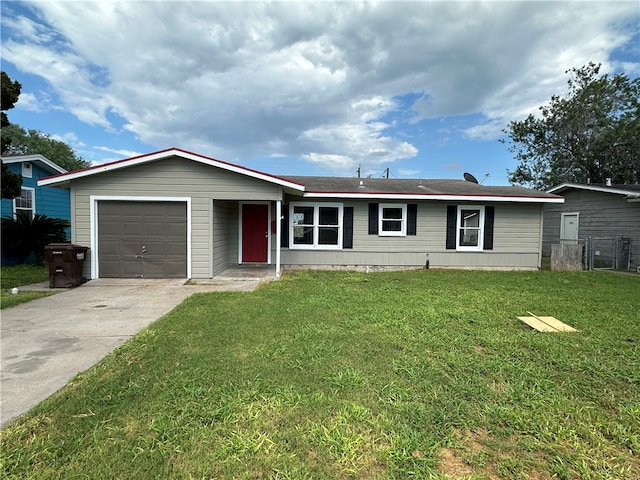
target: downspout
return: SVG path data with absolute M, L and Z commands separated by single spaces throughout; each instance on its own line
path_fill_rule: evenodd
M 281 225 L 282 209 L 281 200 L 277 200 L 276 203 L 276 262 L 275 271 L 276 278 L 279 278 L 281 274 Z

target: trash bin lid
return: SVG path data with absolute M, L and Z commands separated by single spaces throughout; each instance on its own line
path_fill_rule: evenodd
M 83 250 L 85 251 L 89 249 L 89 247 L 87 247 L 70 243 L 52 243 L 45 246 L 45 250 Z

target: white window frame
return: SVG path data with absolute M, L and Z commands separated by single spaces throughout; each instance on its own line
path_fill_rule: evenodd
M 485 206 L 469 205 L 459 205 L 457 210 L 456 233 L 456 249 L 460 251 L 482 251 L 483 249 L 485 215 Z M 464 210 L 479 210 L 479 227 L 466 227 L 467 228 L 477 228 L 478 238 L 477 245 L 473 246 L 460 245 L 460 234 L 462 229 L 465 228 L 463 225 L 462 212 Z
M 407 222 L 407 204 L 389 203 L 379 203 L 378 220 L 378 236 L 406 236 Z M 391 208 L 395 209 L 402 208 L 402 219 L 385 219 L 383 214 L 386 208 Z M 401 229 L 398 231 L 386 231 L 383 229 L 384 221 L 397 221 L 401 222 Z
M 341 250 L 343 247 L 343 203 L 322 203 L 300 202 L 290 202 L 289 207 L 289 249 L 312 250 Z M 294 226 L 293 219 L 295 207 L 313 207 L 313 238 L 313 244 L 294 244 Z M 338 241 L 337 245 L 318 244 L 319 234 L 319 227 L 323 226 L 319 224 L 319 209 L 322 207 L 338 208 Z M 330 226 L 335 227 L 335 225 Z
M 36 211 L 36 207 L 35 188 L 31 187 L 27 187 L 21 186 L 21 196 L 13 199 L 13 209 L 14 217 L 16 217 L 18 211 L 31 211 L 31 217 L 34 218 Z M 31 192 L 31 208 L 17 207 L 17 200 L 22 197 L 22 190 L 27 190 Z

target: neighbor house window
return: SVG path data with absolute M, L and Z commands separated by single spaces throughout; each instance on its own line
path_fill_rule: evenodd
M 342 204 L 317 204 L 292 202 L 289 207 L 290 229 L 290 248 L 309 249 L 342 249 L 342 234 L 343 208 Z
M 14 199 L 14 213 L 23 212 L 30 214 L 31 217 L 33 217 L 35 212 L 34 201 L 34 188 L 22 187 L 20 196 Z
M 379 204 L 378 227 L 379 236 L 406 236 L 407 204 Z
M 484 207 L 466 206 L 458 206 L 457 233 L 457 248 L 461 250 L 482 250 L 484 218 Z

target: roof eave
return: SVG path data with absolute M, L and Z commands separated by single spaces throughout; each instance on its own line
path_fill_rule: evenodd
M 175 148 L 162 151 L 100 165 L 81 170 L 76 171 L 44 178 L 37 183 L 42 186 L 49 186 L 110 171 L 117 170 L 164 159 L 176 156 L 244 175 L 298 191 L 304 191 L 304 185 L 300 184 L 261 172 L 232 164 L 212 158 Z
M 46 169 L 53 173 L 58 174 L 63 174 L 67 173 L 67 171 L 42 155 L 38 154 L 31 154 L 29 155 L 18 155 L 14 156 L 10 155 L 2 157 L 2 161 L 6 164 L 24 163 L 27 162 L 34 163 L 38 163 Z
M 564 183 L 546 191 L 547 193 L 558 194 L 567 190 L 572 189 L 594 191 L 604 193 L 619 194 L 617 195 L 638 196 L 638 191 L 628 190 L 600 185 L 586 184 Z
M 338 198 L 349 199 L 372 199 L 395 200 L 424 200 L 447 201 L 491 202 L 540 203 L 564 203 L 564 197 L 541 197 L 519 196 L 481 195 L 441 194 L 420 194 L 404 193 L 354 192 L 305 192 L 303 196 L 306 198 L 329 198 L 334 199 Z

